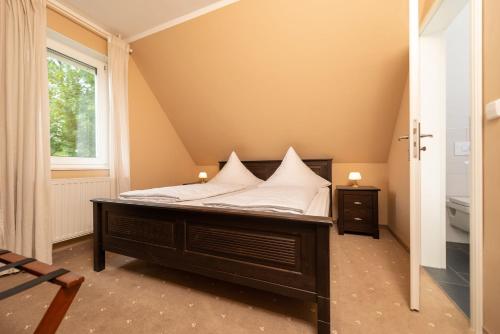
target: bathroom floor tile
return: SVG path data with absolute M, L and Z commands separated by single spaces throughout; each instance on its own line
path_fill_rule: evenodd
M 470 318 L 470 308 L 469 287 L 439 282 L 439 284 L 448 295 L 462 310 Z
M 457 275 L 468 283 L 469 286 L 470 284 L 470 274 L 468 273 L 457 273 Z
M 446 253 L 447 261 L 447 267 L 450 267 L 457 272 L 462 273 L 469 273 L 469 255 L 463 251 L 452 247 L 447 247 L 447 255 Z
M 448 269 L 442 269 L 426 267 L 425 268 L 427 271 L 435 281 L 439 282 L 464 286 L 468 286 L 469 285 L 468 281 L 459 276 L 457 273 L 452 270 Z
M 469 253 L 469 244 L 464 243 L 448 242 L 447 243 L 447 247 L 448 249 L 451 248 L 463 251 L 464 252 L 468 255 Z
M 467 316 L 470 316 L 470 297 L 469 250 L 469 245 L 459 243 L 447 242 L 446 248 L 447 250 L 447 269 L 441 269 L 425 267 L 426 270 L 434 280 L 462 310 Z

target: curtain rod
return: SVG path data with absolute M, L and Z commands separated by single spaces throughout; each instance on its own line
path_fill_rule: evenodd
M 61 14 L 66 17 L 85 28 L 108 40 L 112 34 L 93 22 L 82 16 L 77 13 L 71 9 L 63 5 L 56 0 L 48 0 L 47 7 Z

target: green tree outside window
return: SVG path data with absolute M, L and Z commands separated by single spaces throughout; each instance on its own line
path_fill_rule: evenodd
M 96 157 L 96 88 L 95 82 L 96 78 L 95 69 L 55 54 L 49 50 L 48 57 L 48 82 L 50 117 L 50 133 L 51 155 L 59 157 L 74 157 L 91 158 Z

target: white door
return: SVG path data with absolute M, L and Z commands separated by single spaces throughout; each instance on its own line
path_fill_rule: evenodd
M 446 73 L 444 32 L 458 12 L 464 7 L 468 0 L 446 0 L 436 1 L 435 8 L 431 9 L 432 14 L 420 26 L 419 7 L 419 0 L 410 0 L 410 37 L 410 67 L 409 74 L 410 92 L 409 133 L 410 147 L 410 222 L 411 296 L 410 305 L 412 310 L 420 310 L 420 265 L 441 268 L 446 268 L 446 226 L 445 213 L 446 191 L 446 127 Z
M 470 3 L 471 97 L 471 122 L 470 126 L 471 156 L 471 207 L 470 211 L 471 283 L 471 326 L 475 333 L 482 333 L 483 318 L 482 301 L 482 250 L 483 240 L 482 217 L 482 124 L 483 120 L 482 83 L 482 28 L 482 0 L 436 0 L 427 17 L 419 28 L 419 0 L 409 0 L 409 30 L 410 52 L 409 91 L 410 109 L 409 113 L 410 169 L 410 252 L 410 298 L 410 306 L 412 310 L 420 310 L 420 267 L 428 260 L 422 259 L 422 248 L 427 246 L 422 243 L 422 233 L 426 228 L 423 224 L 429 217 L 423 217 L 422 211 L 435 206 L 437 204 L 429 202 L 424 192 L 429 185 L 426 169 L 427 158 L 442 156 L 444 137 L 439 125 L 440 117 L 436 118 L 431 109 L 437 110 L 442 109 L 443 100 L 435 97 L 444 95 L 436 85 L 443 87 L 443 73 L 439 68 L 442 64 L 442 55 L 429 61 L 429 57 L 443 52 L 442 43 L 439 33 L 448 27 L 451 21 L 466 3 Z M 432 140 L 421 138 L 421 128 L 434 134 Z M 445 205 L 439 204 L 439 210 L 431 209 L 436 216 L 443 220 L 442 210 Z M 443 266 L 446 259 L 442 257 L 434 266 Z M 434 99 L 434 104 L 429 104 L 427 99 Z M 443 202 L 442 191 L 438 202 Z M 422 152 L 422 146 L 426 146 L 427 151 Z M 432 76 L 434 71 L 434 82 L 429 80 Z M 438 242 L 438 238 L 433 238 L 434 242 Z M 426 238 L 430 234 L 426 231 Z

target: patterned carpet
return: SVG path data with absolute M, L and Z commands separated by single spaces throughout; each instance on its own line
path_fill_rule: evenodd
M 86 280 L 57 333 L 77 334 L 82 333 L 246 333 L 315 333 L 315 305 L 260 291 L 160 267 L 119 255 L 107 253 L 107 269 L 100 273 L 92 272 L 92 250 L 90 241 L 84 241 L 54 252 L 54 263 L 84 275 Z M 380 241 L 369 237 L 352 235 L 338 236 L 334 229 L 331 234 L 332 264 L 331 269 L 332 309 L 333 333 L 341 334 L 360 333 L 467 333 L 468 320 L 429 277 L 426 273 L 422 272 L 422 312 L 411 312 L 408 308 L 409 278 L 409 256 L 386 229 L 382 229 Z M 0 302 L 0 333 L 32 333 L 57 288 L 50 284 L 44 284 L 33 289 Z M 29 274 L 22 273 L 0 278 L 0 289 L 32 278 Z

